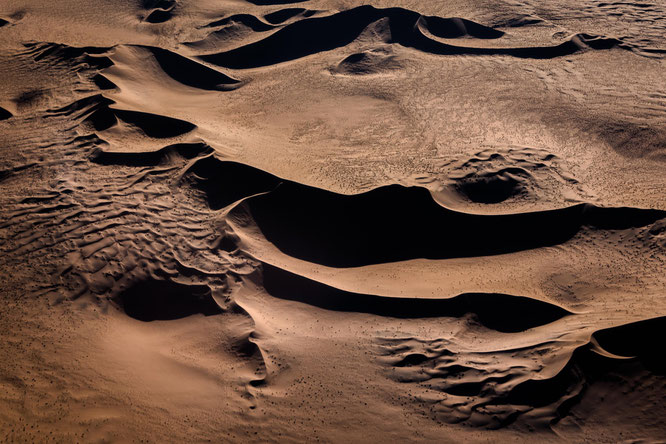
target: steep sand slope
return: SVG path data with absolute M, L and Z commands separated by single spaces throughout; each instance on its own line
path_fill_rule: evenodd
M 656 442 L 666 434 L 666 364 L 660 340 L 666 327 L 666 86 L 666 4 L 656 2 L 488 2 L 208 0 L 6 1 L 0 5 L 0 291 L 0 436 L 7 442 L 300 442 L 437 441 Z

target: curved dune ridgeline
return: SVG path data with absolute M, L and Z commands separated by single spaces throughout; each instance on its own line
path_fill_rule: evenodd
M 552 442 L 659 442 L 666 434 L 666 367 L 661 341 L 666 313 L 666 162 L 665 7 L 661 2 L 534 1 L 455 2 L 292 0 L 104 0 L 0 2 L 0 441 L 15 442 Z

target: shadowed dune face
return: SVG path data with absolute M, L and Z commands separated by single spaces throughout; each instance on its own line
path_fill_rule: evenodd
M 264 17 L 269 23 L 274 24 L 279 24 L 285 22 L 298 16 L 307 17 L 314 15 L 318 11 L 309 10 L 302 8 L 286 8 L 265 15 Z
M 661 317 L 628 324 L 622 326 L 601 330 L 594 333 L 593 338 L 602 350 L 617 356 L 638 360 L 646 367 L 653 372 L 662 375 L 666 374 L 666 356 L 659 351 L 659 345 L 654 343 L 654 338 L 658 338 L 663 332 L 666 327 L 666 318 Z
M 247 14 L 234 14 L 234 15 L 209 23 L 206 27 L 217 27 L 229 25 L 242 25 L 254 32 L 264 32 L 272 30 L 277 28 L 271 23 L 267 24 L 253 15 Z
M 484 173 L 480 175 L 467 176 L 459 180 L 456 186 L 459 191 L 473 202 L 490 204 L 502 202 L 523 192 L 525 188 L 524 182 L 525 178 L 530 176 L 523 169 L 517 168 L 507 168 L 497 171 Z
M 31 42 L 29 43 L 24 43 L 26 50 L 24 54 L 28 55 L 37 61 L 43 60 L 70 66 L 76 69 L 91 67 L 98 69 L 102 69 L 107 68 L 112 65 L 111 61 L 106 55 L 112 48 L 104 47 L 94 47 L 90 46 L 76 47 L 62 44 L 50 43 Z
M 469 315 L 484 327 L 502 332 L 519 332 L 555 321 L 569 314 L 566 310 L 553 305 L 525 297 L 497 294 L 465 294 L 448 299 L 390 298 L 346 292 L 263 263 L 262 270 L 263 285 L 267 292 L 273 296 L 302 302 L 333 311 L 369 313 L 373 315 L 403 318 L 458 317 Z
M 151 47 L 145 49 L 151 53 L 164 71 L 170 76 L 181 83 L 195 88 L 216 90 L 226 90 L 241 82 L 222 73 L 206 67 L 200 64 L 179 55 L 175 53 L 158 48 Z
M 463 37 L 482 39 L 496 39 L 503 36 L 504 32 L 473 22 L 458 18 L 425 17 L 413 11 L 400 8 L 377 9 L 368 5 L 344 11 L 327 17 L 306 19 L 290 24 L 262 40 L 221 53 L 202 56 L 202 60 L 225 67 L 237 69 L 255 68 L 293 60 L 323 51 L 327 51 L 350 44 L 370 25 L 381 20 L 388 20 L 388 26 L 381 37 L 386 42 L 395 43 L 429 53 L 445 55 L 467 54 L 472 55 L 504 55 L 522 58 L 545 59 L 570 55 L 584 48 L 607 49 L 620 45 L 621 41 L 585 34 L 576 35 L 570 40 L 554 46 L 515 48 L 493 48 L 456 46 L 444 43 L 430 37 L 426 34 L 445 39 L 453 39 Z
M 571 238 L 585 226 L 617 230 L 647 225 L 666 216 L 662 211 L 650 210 L 598 208 L 587 205 L 580 205 L 552 211 L 500 216 L 484 216 L 461 213 L 445 209 L 435 202 L 429 192 L 425 189 L 390 186 L 353 196 L 347 196 L 285 182 L 274 191 L 248 200 L 236 212 L 247 210 L 266 239 L 290 256 L 333 267 L 349 267 L 419 258 L 437 259 L 494 255 L 561 244 Z M 487 188 L 491 193 L 478 198 L 491 201 L 499 190 Z
M 192 159 L 202 155 L 206 155 L 211 153 L 212 149 L 208 146 L 202 143 L 184 143 L 165 147 L 155 152 L 136 153 L 111 152 L 100 150 L 93 154 L 94 162 L 105 165 L 144 166 L 150 166 L 167 165 L 179 159 Z
M 503 36 L 504 32 L 493 29 L 471 21 L 460 18 L 421 17 L 419 24 L 423 23 L 428 32 L 437 37 L 448 39 L 464 37 L 471 37 L 481 39 L 496 39 Z
M 351 43 L 361 32 L 368 25 L 381 17 L 374 8 L 367 6 L 344 12 L 329 17 L 309 19 L 290 25 L 261 41 L 224 53 L 201 57 L 204 61 L 231 68 L 250 68 L 278 63 L 306 56 L 317 52 L 329 50 Z
M 591 342 L 577 348 L 571 353 L 553 343 L 536 344 L 528 348 L 486 353 L 454 352 L 456 345 L 444 339 L 421 341 L 409 338 L 379 340 L 384 354 L 382 361 L 391 367 L 390 374 L 402 383 L 423 385 L 446 394 L 442 400 L 424 399 L 426 403 L 432 404 L 431 413 L 447 422 L 464 423 L 491 428 L 504 427 L 513 423 L 526 421 L 537 426 L 550 426 L 563 420 L 578 403 L 597 387 L 616 387 L 625 378 L 641 377 L 654 381 L 654 374 L 663 374 L 664 358 L 650 344 L 651 335 L 664 327 L 662 317 L 598 331 L 593 334 Z M 529 376 L 535 353 L 570 356 L 550 369 L 541 369 L 540 376 Z M 601 343 L 610 350 L 620 351 L 634 357 L 630 359 L 607 354 L 606 349 L 598 351 Z
M 3 109 L 5 108 L 0 108 L 0 120 L 5 120 L 11 117 L 12 117 L 12 115 L 10 111 Z
M 119 295 L 116 299 L 127 315 L 135 319 L 146 322 L 160 320 L 174 320 L 197 314 L 208 316 L 222 313 L 221 309 L 212 298 L 210 288 L 199 285 L 184 285 L 166 281 L 151 280 L 138 283 Z
M 658 4 L 555 1 L 490 2 L 183 0 L 111 0 L 100 2 L 30 0 L 0 4 L 0 355 L 0 438 L 13 442 L 256 441 L 597 442 L 658 442 L 666 429 L 666 365 L 659 341 L 665 326 L 666 205 L 663 169 L 666 88 L 662 84 L 665 10 Z
M 197 160 L 188 170 L 186 177 L 192 180 L 196 187 L 205 193 L 206 200 L 211 209 L 218 210 L 250 196 L 270 191 L 278 186 L 281 180 L 273 175 L 246 165 L 230 162 L 220 161 L 212 156 Z
M 164 23 L 172 18 L 172 14 L 170 10 L 154 9 L 145 19 L 145 21 L 151 23 Z
M 113 120 L 112 116 L 129 124 L 137 127 L 149 137 L 160 138 L 168 138 L 188 133 L 194 129 L 195 125 L 185 121 L 164 116 L 141 112 L 108 108 L 108 116 L 101 117 L 101 121 L 109 121 Z M 108 128 L 100 127 L 96 125 L 96 129 L 101 130 Z
M 172 18 L 172 13 L 178 2 L 175 0 L 142 0 L 141 3 L 142 8 L 150 12 L 145 16 L 144 21 L 150 23 L 156 24 L 166 22 Z
M 60 109 L 50 110 L 50 116 L 71 116 L 91 125 L 97 131 L 107 130 L 122 122 L 137 128 L 147 136 L 155 138 L 169 138 L 185 134 L 197 128 L 192 123 L 170 117 L 137 111 L 117 109 L 113 108 L 114 101 L 101 95 L 92 95 Z
M 435 190 L 435 195 L 439 202 L 454 205 L 458 202 L 478 204 L 471 206 L 476 212 L 490 205 L 503 203 L 509 206 L 516 202 L 532 202 L 536 203 L 551 199 L 574 202 L 588 200 L 590 196 L 589 192 L 571 172 L 563 160 L 549 152 L 531 148 L 511 148 L 502 150 L 485 150 L 477 153 L 473 156 L 457 161 L 448 175 L 440 179 L 443 187 Z

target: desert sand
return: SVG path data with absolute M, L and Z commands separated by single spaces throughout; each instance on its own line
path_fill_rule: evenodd
M 416 1 L 412 0 L 103 0 L 2 0 L 0 8 L 0 438 L 1 442 L 664 442 L 666 426 L 666 3 L 662 0 L 632 2 L 505 0 Z

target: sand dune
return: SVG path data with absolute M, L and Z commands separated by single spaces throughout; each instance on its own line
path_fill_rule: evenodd
M 360 75 L 379 74 L 401 69 L 402 66 L 399 60 L 388 50 L 376 50 L 374 51 L 366 51 L 353 54 L 347 57 L 339 63 L 336 67 L 331 70 L 331 73 L 351 75 Z
M 666 362 L 659 341 L 665 326 L 666 254 L 664 28 L 664 5 L 658 2 L 499 2 L 160 0 L 88 2 L 30 0 L 0 4 L 0 293 L 0 437 L 7 442 L 382 442 L 659 442 L 665 431 Z
M 402 318 L 447 317 L 460 317 L 467 314 L 473 315 L 482 326 L 502 332 L 517 332 L 554 321 L 570 313 L 559 307 L 536 300 L 524 297 L 496 294 L 463 294 L 449 299 L 387 298 L 371 295 L 364 295 L 345 292 L 291 273 L 264 263 L 262 270 L 262 280 L 264 288 L 271 295 L 292 300 L 296 300 L 330 310 L 369 313 L 375 315 Z
M 91 124 L 96 131 L 103 131 L 115 126 L 121 122 L 139 128 L 147 137 L 160 138 L 167 138 L 184 134 L 193 130 L 195 126 L 191 123 L 165 116 L 135 111 L 111 108 L 116 102 L 101 95 L 97 95 L 84 98 L 66 107 L 49 111 L 52 115 L 61 116 L 72 116 L 76 118 L 82 118 L 83 122 Z
M 666 369 L 663 355 L 657 352 L 650 345 L 650 340 L 663 329 L 664 317 L 646 320 L 598 331 L 594 333 L 593 338 L 596 346 L 600 348 L 603 355 L 605 351 L 619 358 L 637 358 L 644 365 L 657 374 L 663 374 Z
M 326 17 L 305 19 L 286 26 L 263 40 L 225 52 L 203 56 L 202 60 L 218 65 L 235 69 L 254 68 L 287 61 L 348 45 L 373 23 L 383 21 L 381 32 L 375 38 L 431 53 L 445 55 L 463 54 L 476 55 L 506 55 L 524 58 L 551 58 L 569 55 L 585 48 L 606 49 L 619 45 L 621 41 L 585 34 L 577 34 L 567 41 L 554 46 L 514 48 L 457 46 L 437 41 L 427 35 L 447 39 L 470 37 L 481 39 L 496 39 L 502 36 L 503 32 L 461 18 L 424 17 L 415 12 L 399 8 L 377 9 L 371 6 L 363 6 Z
M 294 20 L 300 17 L 310 17 L 318 12 L 317 11 L 305 9 L 306 8 L 286 8 L 264 15 L 264 17 L 269 23 L 274 24 L 278 24 L 283 23 L 289 20 Z
M 137 284 L 119 295 L 118 301 L 127 315 L 141 321 L 169 320 L 182 318 L 200 313 L 208 316 L 220 314 L 222 311 L 212 298 L 210 288 L 203 286 L 191 286 L 178 284 L 167 281 L 146 281 Z
M 153 56 L 163 70 L 174 79 L 186 85 L 202 89 L 220 89 L 224 90 L 232 87 L 240 82 L 224 74 L 206 67 L 172 52 L 157 48 L 146 48 Z
M 608 230 L 616 230 L 647 225 L 666 217 L 666 213 L 654 210 L 600 208 L 585 204 L 557 210 L 512 215 L 488 216 L 460 213 L 440 207 L 425 189 L 391 186 L 378 189 L 357 196 L 344 196 L 295 184 L 284 183 L 268 193 L 244 201 L 242 205 L 231 211 L 230 216 L 245 221 L 247 212 L 266 238 L 287 254 L 312 262 L 339 267 L 348 267 L 419 258 L 437 259 L 504 254 L 525 249 L 551 246 L 565 242 L 585 226 Z
M 425 343 L 407 340 L 387 340 L 382 342 L 386 355 L 386 362 L 395 367 L 394 376 L 405 382 L 427 384 L 432 389 L 444 392 L 458 400 L 467 398 L 462 407 L 452 402 L 444 403 L 434 410 L 448 422 L 466 421 L 490 427 L 504 427 L 517 421 L 526 421 L 544 426 L 552 426 L 570 414 L 570 410 L 594 387 L 603 383 L 611 373 L 618 373 L 630 378 L 640 373 L 645 377 L 646 368 L 658 374 L 663 371 L 663 359 L 650 352 L 642 356 L 637 364 L 621 357 L 599 352 L 599 341 L 604 342 L 609 348 L 618 350 L 624 344 L 628 345 L 625 351 L 637 352 L 645 342 L 638 338 L 647 338 L 661 322 L 660 318 L 599 331 L 594 333 L 592 341 L 575 349 L 569 359 L 560 370 L 537 378 L 527 378 L 523 366 L 503 367 L 490 364 L 488 358 L 481 354 L 474 365 L 463 365 L 458 354 L 446 349 L 446 342 L 441 340 Z M 507 350 L 500 352 L 509 360 L 522 361 L 537 350 L 553 349 L 553 344 L 543 343 L 529 350 Z M 474 399 L 474 406 L 469 405 L 470 399 Z
M 12 117 L 12 113 L 9 111 L 3 108 L 0 108 L 0 120 L 4 120 L 9 118 Z

